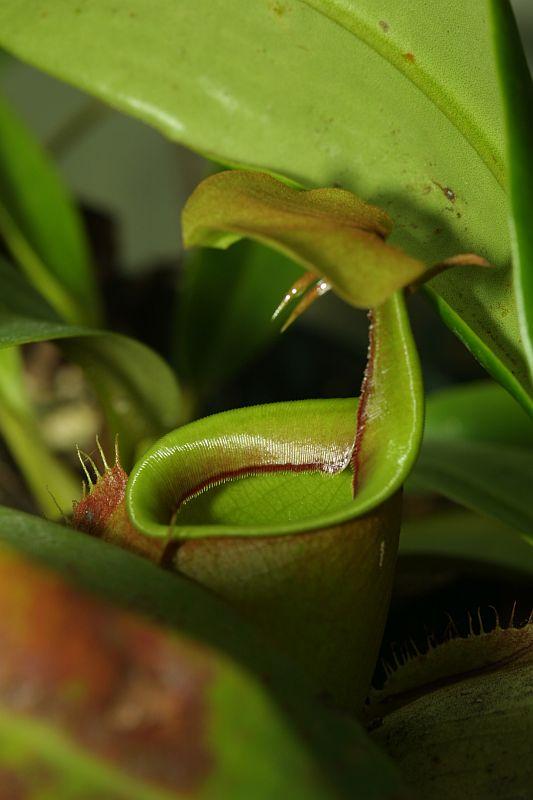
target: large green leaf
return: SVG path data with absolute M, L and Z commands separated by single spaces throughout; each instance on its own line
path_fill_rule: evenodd
M 524 414 L 517 410 L 511 399 L 497 387 L 487 383 L 447 390 L 436 395 L 428 401 L 426 430 L 420 455 L 409 483 L 411 488 L 438 492 L 471 509 L 494 517 L 528 535 L 533 536 L 533 515 L 530 492 L 533 481 L 533 422 Z
M 510 224 L 514 269 L 515 288 L 524 350 L 528 357 L 530 370 L 533 375 L 533 229 L 531 225 L 531 210 L 533 206 L 533 83 L 509 0 L 491 0 L 494 42 L 501 86 L 507 137 L 507 166 L 510 207 Z
M 179 408 L 179 392 L 174 375 L 165 363 L 152 351 L 140 343 L 118 334 L 68 324 L 62 321 L 53 310 L 29 285 L 21 274 L 0 259 L 0 282 L 2 286 L 0 301 L 0 348 L 32 342 L 54 339 L 63 344 L 68 355 L 87 369 L 106 409 L 114 432 L 119 434 L 125 461 L 130 462 L 135 447 L 144 440 L 156 437 L 176 424 Z
M 0 96 L 0 232 L 15 258 L 32 283 L 66 321 L 73 324 L 96 324 L 99 320 L 99 303 L 81 220 L 53 166 L 32 136 L 5 101 Z
M 300 268 L 284 256 L 255 243 L 242 241 L 227 252 L 206 249 L 195 252 L 185 259 L 184 278 L 177 317 L 176 345 L 177 355 L 177 370 L 181 380 L 198 399 L 206 398 L 279 333 L 280 323 L 272 320 L 272 313 L 287 290 L 301 274 Z
M 118 0 L 113 10 L 102 0 L 77 8 L 66 0 L 59 0 L 44 12 L 37 1 L 4 0 L 0 13 L 0 41 L 9 51 L 149 122 L 171 137 L 227 163 L 245 165 L 289 177 L 306 186 L 340 185 L 386 210 L 396 223 L 391 241 L 427 263 L 439 262 L 457 252 L 476 252 L 501 268 L 488 272 L 460 268 L 432 280 L 430 291 L 446 321 L 499 381 L 531 410 L 531 386 L 521 342 L 510 271 L 511 260 L 504 181 L 504 136 L 495 62 L 489 30 L 489 4 L 447 0 L 428 11 L 426 1 L 364 0 L 257 0 L 244 16 L 240 0 L 198 0 L 193 4 L 159 0 Z
M 189 581 L 168 573 L 139 558 L 93 538 L 21 513 L 0 507 L 0 540 L 65 576 L 76 588 L 3 553 L 0 561 L 3 655 L 0 687 L 3 787 L 9 775 L 38 785 L 46 777 L 57 798 L 97 797 L 154 799 L 176 797 L 237 798 L 286 796 L 324 798 L 357 797 L 366 800 L 404 796 L 393 768 L 354 722 L 329 711 L 313 699 L 314 688 L 306 677 L 273 652 L 229 608 Z M 178 636 L 84 596 L 79 586 L 174 629 Z M 48 698 L 46 703 L 25 705 L 23 714 L 11 701 L 21 680 L 35 688 L 24 697 Z M 91 737 L 91 718 L 96 712 L 99 737 Z M 178 782 L 193 774 L 199 779 L 181 787 Z M 23 667 L 8 671 L 17 659 L 23 659 Z M 105 737 L 114 737 L 105 754 Z M 15 630 L 17 648 L 9 648 Z M 179 691 L 179 708 L 171 703 Z

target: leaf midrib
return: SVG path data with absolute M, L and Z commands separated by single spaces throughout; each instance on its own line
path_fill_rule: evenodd
M 433 79 L 431 75 L 421 68 L 419 63 L 406 60 L 404 54 L 391 38 L 380 35 L 379 31 L 369 26 L 354 8 L 348 12 L 342 8 L 334 7 L 334 0 L 300 0 L 305 4 L 362 41 L 395 68 L 417 87 L 452 124 L 475 151 L 498 183 L 501 188 L 505 189 L 505 169 L 503 161 L 499 158 L 487 138 L 468 112 L 442 85 Z

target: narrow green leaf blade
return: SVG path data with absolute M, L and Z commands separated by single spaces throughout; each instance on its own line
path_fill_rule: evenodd
M 510 2 L 506 0 L 491 0 L 492 28 L 498 73 L 503 102 L 507 149 L 507 176 L 510 207 L 509 221 L 513 256 L 515 292 L 524 351 L 529 359 L 530 372 L 533 376 L 533 228 L 531 224 L 531 210 L 533 206 L 533 83 Z
M 440 493 L 471 509 L 493 517 L 529 536 L 533 536 L 533 515 L 530 498 L 530 490 L 533 483 L 533 423 L 525 414 L 519 413 L 511 399 L 489 384 L 443 391 L 427 402 L 427 427 L 419 458 L 408 484 L 412 489 L 428 490 Z
M 4 99 L 0 96 L 0 231 L 13 255 L 32 283 L 65 320 L 73 324 L 96 324 L 100 315 L 99 303 L 88 249 L 81 220 L 74 205 L 52 163 L 30 132 Z
M 104 410 L 109 430 L 118 435 L 122 463 L 126 466 L 133 464 L 138 455 L 162 433 L 171 429 L 179 422 L 181 410 L 181 393 L 175 374 L 158 354 L 137 340 L 107 331 L 99 333 L 91 330 L 80 337 L 75 335 L 58 343 L 67 357 L 82 367 L 87 378 L 97 393 Z
M 435 491 L 473 510 L 490 515 L 526 534 L 533 537 L 533 515 L 530 493 L 533 482 L 533 458 L 530 452 L 517 447 L 508 447 L 481 442 L 468 442 L 428 439 L 424 444 L 410 484 L 411 488 Z
M 458 508 L 449 511 L 445 511 L 406 521 L 402 526 L 400 541 L 399 558 L 418 558 L 424 568 L 435 559 L 451 560 L 475 568 L 482 566 L 492 569 L 505 569 L 528 580 L 533 579 L 533 547 L 516 530 L 505 525 L 495 519 Z
M 0 259 L 0 281 L 2 285 L 2 295 L 0 299 L 0 348 L 46 340 L 57 340 L 72 359 L 78 361 L 86 370 L 108 413 L 110 425 L 119 436 L 125 463 L 131 463 L 135 448 L 147 439 L 153 439 L 176 424 L 180 405 L 179 390 L 174 374 L 160 357 L 141 343 L 118 334 L 63 323 L 52 309 L 28 284 L 22 275 Z
M 21 470 L 23 475 L 43 514 L 53 519 L 63 514 L 67 515 L 71 513 L 73 500 L 79 495 L 80 488 L 79 481 L 73 473 L 53 455 L 44 441 L 27 395 L 20 353 L 17 348 L 0 349 L 0 433 L 7 443 Z

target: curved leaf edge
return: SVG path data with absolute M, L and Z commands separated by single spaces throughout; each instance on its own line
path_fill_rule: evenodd
M 486 344 L 472 329 L 432 287 L 426 285 L 422 287 L 425 295 L 446 324 L 475 358 L 500 385 L 507 390 L 529 415 L 533 418 L 533 386 L 529 391 L 503 363 Z

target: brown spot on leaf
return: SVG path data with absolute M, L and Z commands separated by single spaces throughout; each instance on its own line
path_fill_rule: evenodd
M 24 754 L 23 758 L 15 765 L 9 757 L 6 764 L 2 760 L 4 753 L 0 753 L 0 800 L 35 800 L 35 798 L 43 796 L 52 797 L 60 796 L 60 791 L 55 791 L 58 784 L 58 777 L 51 766 L 46 762 L 37 750 L 32 751 Z M 89 796 L 84 794 L 76 794 L 76 800 L 89 800 Z M 99 796 L 99 800 L 112 800 L 107 794 Z
M 97 601 L 72 588 L 60 578 L 33 566 L 16 556 L 0 551 L 0 704 L 10 712 L 23 714 L 54 726 L 91 756 L 107 761 L 133 778 L 180 793 L 197 791 L 211 771 L 212 759 L 206 736 L 206 696 L 213 678 L 213 669 L 208 654 L 137 617 Z
M 403 54 L 405 59 L 406 60 L 410 63 L 414 63 L 415 61 L 415 57 L 413 53 L 411 52 L 407 52 Z
M 0 800 L 27 800 L 30 789 L 27 776 L 15 772 L 11 769 L 7 769 L 0 765 Z
M 390 26 L 388 22 L 384 20 L 380 20 L 378 24 L 379 24 L 380 28 L 385 32 L 388 32 L 390 28 Z
M 434 180 L 432 182 L 440 189 L 448 201 L 455 204 L 456 199 L 456 195 L 454 191 L 450 187 L 442 185 L 442 184 Z
M 275 2 L 271 4 L 272 11 L 279 17 L 283 16 L 287 10 L 285 6 L 280 2 Z

